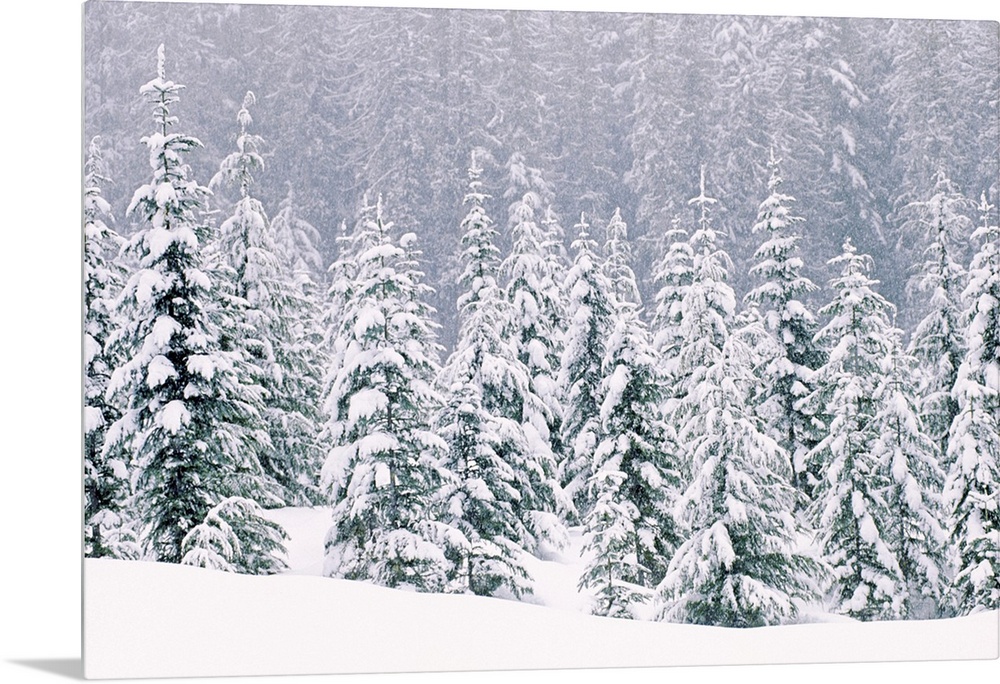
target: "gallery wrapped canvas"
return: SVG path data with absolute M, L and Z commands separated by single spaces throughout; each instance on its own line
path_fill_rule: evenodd
M 784 16 L 89 1 L 84 7 L 83 328 L 84 376 L 84 664 L 87 677 L 110 678 L 997 658 L 1000 608 L 1000 229 L 998 225 L 998 26 L 996 22 Z

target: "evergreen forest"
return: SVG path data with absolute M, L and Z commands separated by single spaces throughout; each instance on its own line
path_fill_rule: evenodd
M 523 599 L 533 592 L 525 556 L 548 557 L 579 538 L 585 561 L 578 585 L 596 615 L 735 627 L 795 623 L 806 604 L 863 621 L 940 618 L 1000 609 L 1000 68 L 997 24 L 982 22 L 89 1 L 84 10 L 83 317 L 85 556 L 177 563 L 250 575 L 282 573 L 286 533 L 266 512 L 283 507 L 328 507 L 332 515 L 321 555 L 324 575 L 420 591 Z

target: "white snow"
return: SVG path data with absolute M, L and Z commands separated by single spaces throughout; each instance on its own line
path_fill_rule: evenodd
M 100 409 L 92 406 L 85 406 L 83 410 L 83 423 L 84 433 L 88 434 L 101 427 L 105 424 L 105 419 Z
M 608 378 L 604 387 L 605 397 L 601 407 L 600 415 L 602 420 L 606 420 L 612 410 L 620 403 L 622 394 L 631 379 L 630 369 L 624 365 L 617 365 L 613 372 Z
M 982 587 L 986 586 L 986 582 L 993 577 L 993 569 L 989 561 L 985 559 L 970 571 L 970 577 L 973 585 L 977 587 Z
M 92 335 L 84 333 L 83 338 L 83 362 L 85 366 L 89 366 L 98 355 L 103 351 L 101 345 L 96 341 Z
M 150 677 L 513 669 L 902 660 L 977 659 L 997 658 L 1000 632 L 997 611 L 949 620 L 862 623 L 821 613 L 809 616 L 815 623 L 742 630 L 588 616 L 589 597 L 574 590 L 582 567 L 579 529 L 571 530 L 571 546 L 548 560 L 526 559 L 526 567 L 534 579 L 534 596 L 523 602 L 462 595 L 422 594 L 321 577 L 324 536 L 330 525 L 329 508 L 286 508 L 265 513 L 288 531 L 288 572 L 270 577 L 247 576 L 176 565 L 92 559 L 85 560 L 84 668 L 86 677 Z
M 369 419 L 380 411 L 384 411 L 388 403 L 388 399 L 384 393 L 376 389 L 367 388 L 358 391 L 351 397 L 349 406 L 348 419 L 351 423 Z
M 143 269 L 134 276 L 132 286 L 136 302 L 141 305 L 144 305 L 150 301 L 154 292 L 163 289 L 164 285 L 164 281 L 162 275 L 151 269 Z
M 724 568 L 729 569 L 738 556 L 732 546 L 732 542 L 727 529 L 722 522 L 716 522 L 708 531 L 704 539 L 702 548 L 703 552 L 702 556 L 707 562 L 716 558 Z
M 126 464 L 119 459 L 111 458 L 106 462 L 111 469 L 114 477 L 118 479 L 126 480 L 130 477 Z
M 164 355 L 157 355 L 151 359 L 147 367 L 147 384 L 149 388 L 154 389 L 167 380 L 171 378 L 176 377 L 177 373 L 172 363 Z
M 169 344 L 172 337 L 181 330 L 180 324 L 170 316 L 166 315 L 161 315 L 155 320 L 149 337 L 152 343 L 159 348 L 164 348 Z
M 163 407 L 160 416 L 161 423 L 164 429 L 173 434 L 177 433 L 182 427 L 190 422 L 190 413 L 181 400 L 172 400 Z
M 187 368 L 188 372 L 194 375 L 199 375 L 207 380 L 211 380 L 214 376 L 218 366 L 216 357 L 212 355 L 191 355 L 187 362 Z
M 399 448 L 399 440 L 393 435 L 382 432 L 376 432 L 362 437 L 357 443 L 357 451 L 360 459 L 364 460 L 368 458 L 372 455 L 377 455 L 381 453 L 391 452 Z
M 324 545 L 325 537 L 332 524 L 332 510 L 327 507 L 290 507 L 287 508 L 264 510 L 264 516 L 282 526 L 291 537 L 285 541 L 286 554 L 284 559 L 289 567 L 285 574 L 322 576 Z
M 374 464 L 374 480 L 376 488 L 383 488 L 390 485 L 392 478 L 391 472 L 388 466 L 385 462 L 379 461 Z
M 172 245 L 181 244 L 192 250 L 196 250 L 198 246 L 197 236 L 188 226 L 180 226 L 175 228 L 157 227 L 150 228 L 146 236 L 146 243 L 148 251 L 147 261 L 155 261 L 161 258 Z
M 367 336 L 368 332 L 373 328 L 378 328 L 385 325 L 385 320 L 383 312 L 377 308 L 369 307 L 361 310 L 358 314 L 354 329 L 354 334 L 356 338 L 361 339 Z
M 211 289 L 211 281 L 207 274 L 201 270 L 196 268 L 192 268 L 185 271 L 185 277 L 189 283 L 196 285 L 206 290 Z

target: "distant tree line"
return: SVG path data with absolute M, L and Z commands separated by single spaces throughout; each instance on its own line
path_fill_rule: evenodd
M 583 211 L 601 229 L 618 207 L 629 224 L 641 292 L 648 301 L 656 294 L 650 276 L 663 236 L 697 190 L 702 165 L 716 197 L 715 216 L 728 229 L 727 248 L 737 267 L 731 275 L 733 286 L 746 292 L 757 239 L 751 231 L 761 190 L 769 178 L 768 149 L 775 147 L 811 221 L 802 225 L 804 274 L 821 284 L 838 274 L 827 262 L 849 233 L 860 251 L 873 255 L 884 295 L 899 306 L 899 325 L 909 333 L 928 310 L 925 298 L 910 294 L 905 265 L 918 261 L 926 242 L 907 230 L 906 206 L 926 197 L 940 168 L 963 193 L 998 204 L 1000 169 L 995 25 L 987 22 L 398 8 L 100 2 L 85 6 L 84 99 L 86 141 L 103 134 L 105 161 L 116 183 L 105 188 L 106 199 L 123 216 L 133 188 L 146 174 L 145 161 L 135 154 L 135 141 L 147 133 L 148 117 L 136 86 L 147 81 L 153 46 L 167 42 L 170 73 L 182 74 L 190 89 L 177 110 L 206 146 L 187 157 L 197 178 L 209 179 L 233 142 L 232 116 L 248 89 L 256 93 L 255 115 L 272 145 L 261 151 L 270 171 L 258 180 L 257 195 L 273 208 L 294 188 L 297 213 L 321 232 L 316 247 L 325 261 L 337 257 L 339 221 L 356 214 L 361 197 L 381 194 L 395 221 L 421 237 L 431 301 L 440 314 L 442 344 L 451 349 L 457 338 L 458 244 L 464 190 L 454 179 L 464 177 L 470 149 L 479 148 L 484 192 L 512 203 L 533 179 L 509 173 L 517 155 L 541 170 L 553 194 L 542 199 L 566 222 Z

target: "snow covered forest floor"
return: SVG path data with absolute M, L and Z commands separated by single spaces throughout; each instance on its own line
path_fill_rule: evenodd
M 416 593 L 321 577 L 322 540 L 330 521 L 329 508 L 285 508 L 269 514 L 289 532 L 287 573 L 271 576 L 246 576 L 170 564 L 94 559 L 85 560 L 85 672 L 88 677 L 169 677 L 226 675 L 561 668 L 901 660 L 978 659 L 998 658 L 998 614 L 995 610 L 957 619 L 864 623 L 817 611 L 802 616 L 813 623 L 743 630 L 595 617 L 582 612 L 587 600 L 574 590 L 580 569 L 578 539 L 558 557 L 526 565 L 537 581 L 534 601 L 543 605 L 473 596 Z

